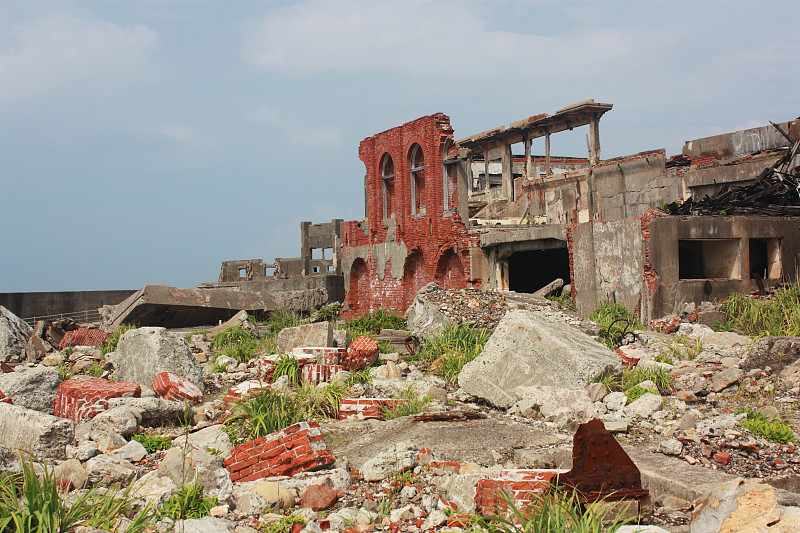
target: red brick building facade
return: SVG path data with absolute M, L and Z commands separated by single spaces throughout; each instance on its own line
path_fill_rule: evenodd
M 347 317 L 379 308 L 393 309 L 401 313 L 405 311 L 419 288 L 432 281 L 448 288 L 459 288 L 476 285 L 476 280 L 470 279 L 469 248 L 477 245 L 476 236 L 470 237 L 459 209 L 458 169 L 446 161 L 458 154 L 448 116 L 439 113 L 423 117 L 364 139 L 360 144 L 359 155 L 366 168 L 366 219 L 359 221 L 344 222 L 343 243 L 340 254 L 346 291 Z

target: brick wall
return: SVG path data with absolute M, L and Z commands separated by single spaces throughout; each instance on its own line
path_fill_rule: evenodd
M 549 490 L 559 471 L 551 470 L 517 470 L 501 472 L 501 477 L 494 479 L 482 479 L 477 482 L 475 500 L 477 511 L 484 516 L 502 514 L 507 508 L 507 504 L 503 496 L 506 495 L 519 508 L 533 502 L 537 496 Z
M 183 377 L 171 372 L 161 372 L 156 375 L 151 384 L 153 391 L 164 399 L 181 402 L 186 401 L 195 404 L 202 402 L 203 397 L 203 393 L 199 386 Z
M 370 418 L 375 419 L 383 419 L 382 408 L 391 408 L 404 401 L 400 399 L 382 398 L 365 398 L 342 398 L 339 403 L 339 413 L 338 418 L 341 420 L 354 416 L 366 419 Z
M 54 412 L 56 416 L 73 419 L 76 423 L 88 418 L 92 418 L 101 412 L 108 409 L 108 402 L 109 398 L 126 397 L 141 397 L 141 388 L 137 383 L 121 382 L 113 382 L 100 378 L 88 378 L 86 379 L 72 379 L 61 382 L 57 390 L 54 406 Z
M 431 280 L 450 288 L 476 286 L 478 282 L 469 278 L 469 247 L 478 245 L 479 236 L 470 236 L 456 210 L 458 195 L 446 190 L 443 179 L 443 151 L 449 147 L 446 157 L 454 156 L 458 151 L 453 146 L 453 130 L 446 115 L 437 112 L 364 139 L 359 146 L 359 156 L 366 168 L 367 219 L 343 223 L 342 264 L 351 266 L 343 272 L 347 280 L 346 302 L 350 308 L 342 315 L 347 318 L 378 308 L 394 309 L 402 314 L 411 302 L 416 291 Z M 409 156 L 415 145 L 419 145 L 424 156 L 423 187 L 417 187 L 416 195 L 424 211 L 413 212 L 411 170 Z M 384 224 L 383 160 L 391 156 L 394 177 L 387 195 L 387 217 L 393 221 Z M 380 268 L 374 247 L 386 243 L 394 246 L 393 258 Z M 448 209 L 444 209 L 445 194 L 449 194 Z M 391 265 L 391 261 L 403 261 L 402 265 Z
M 292 476 L 298 473 L 315 470 L 332 465 L 335 461 L 333 454 L 329 451 L 319 428 L 319 424 L 315 422 L 300 422 L 282 430 L 240 445 L 233 449 L 229 458 L 224 461 L 224 465 L 230 473 L 231 480 L 245 482 L 273 476 Z

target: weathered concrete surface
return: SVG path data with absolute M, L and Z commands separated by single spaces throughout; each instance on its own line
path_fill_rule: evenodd
M 27 342 L 32 333 L 32 329 L 16 315 L 3 306 L 0 306 L 0 362 L 11 361 L 18 361 L 22 359 L 24 355 Z
M 55 367 L 38 366 L 29 368 L 20 368 L 16 371 L 11 373 L 0 373 L 0 390 L 17 405 L 52 415 L 58 387 L 62 380 L 58 371 Z
M 464 366 L 458 378 L 459 385 L 468 393 L 486 400 L 499 407 L 507 408 L 521 398 L 513 389 L 524 386 L 543 385 L 573 389 L 582 389 L 590 378 L 608 368 L 617 369 L 620 365 L 618 357 L 610 350 L 579 330 L 553 320 L 548 320 L 531 311 L 523 310 L 508 311 L 500 322 L 478 358 Z
M 312 347 L 333 346 L 333 328 L 331 322 L 325 321 L 293 327 L 285 328 L 278 333 L 277 340 L 277 347 L 280 353 L 289 353 L 294 347 L 314 346 Z
M 146 326 L 181 327 L 214 324 L 221 320 L 227 320 L 240 310 L 255 311 L 263 311 L 272 310 L 278 307 L 273 297 L 266 293 L 224 289 L 200 289 L 180 288 L 161 285 L 146 285 L 118 305 L 108 327 L 114 327 L 124 323 Z
M 161 372 L 172 372 L 189 380 L 203 389 L 202 369 L 184 339 L 173 334 L 160 327 L 144 327 L 127 331 L 120 337 L 116 351 L 109 359 L 115 366 L 114 374 L 117 380 L 137 383 L 143 387 L 150 387 L 155 376 Z
M 769 366 L 773 372 L 780 372 L 786 367 L 800 359 L 800 337 L 786 336 L 768 336 L 761 338 L 754 342 L 747 356 L 741 364 L 742 369 L 747 370 L 755 368 L 764 369 Z
M 429 291 L 438 289 L 438 285 L 434 283 L 429 283 L 417 292 L 412 303 L 405 312 L 405 317 L 407 325 L 413 336 L 419 339 L 425 339 L 433 336 L 447 325 L 450 320 L 446 315 L 439 310 L 439 305 L 428 301 L 425 296 Z
M 57 417 L 16 405 L 0 403 L 0 446 L 15 450 L 22 450 L 30 453 L 37 457 L 45 457 L 57 459 L 66 459 L 66 446 L 73 443 L 75 426 L 72 420 Z
M 336 457 L 346 456 L 351 467 L 359 471 L 364 463 L 399 442 L 411 441 L 417 448 L 429 447 L 437 460 L 458 461 L 462 463 L 495 464 L 499 456 L 492 455 L 494 451 L 502 456 L 501 463 L 514 457 L 514 448 L 528 448 L 570 442 L 572 439 L 535 429 L 509 419 L 492 418 L 462 421 L 440 422 L 418 422 L 409 416 L 387 421 L 370 420 L 360 421 L 342 421 L 322 427 L 326 444 Z

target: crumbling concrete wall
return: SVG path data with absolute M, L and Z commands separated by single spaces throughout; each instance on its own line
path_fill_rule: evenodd
M 665 172 L 665 150 L 656 150 L 604 161 L 591 167 L 549 176 L 543 179 L 523 180 L 523 188 L 528 197 L 531 221 L 539 223 L 575 225 L 595 220 L 612 220 L 644 216 L 646 211 L 665 202 L 670 202 L 680 197 L 682 193 L 681 182 Z
M 568 238 L 573 295 L 580 313 L 587 316 L 600 301 L 613 299 L 636 311 L 644 322 L 675 312 L 685 303 L 721 299 L 736 291 L 750 292 L 774 286 L 784 280 L 797 280 L 800 257 L 800 217 L 750 217 L 744 216 L 718 217 L 698 216 L 676 217 L 650 211 L 643 217 L 612 221 L 600 221 L 573 226 L 568 229 Z M 682 272 L 681 262 L 687 262 L 687 242 L 697 247 L 712 246 L 712 253 L 707 255 L 716 266 L 730 259 L 726 276 L 690 277 Z M 754 264 L 765 259 L 770 262 L 765 280 L 755 271 Z M 769 258 L 759 258 L 768 248 L 772 248 Z M 720 257 L 720 254 L 730 254 L 730 258 Z M 762 247 L 751 245 L 752 240 Z
M 340 257 L 350 315 L 382 307 L 404 312 L 417 290 L 432 280 L 452 289 L 473 285 L 469 270 L 469 247 L 477 245 L 477 236 L 471 238 L 458 210 L 462 195 L 451 193 L 443 179 L 443 160 L 457 156 L 457 149 L 453 147 L 452 130 L 447 116 L 437 112 L 364 139 L 360 144 L 359 156 L 366 166 L 366 188 L 367 216 L 366 220 L 344 222 Z M 411 159 L 416 144 L 424 157 L 424 169 L 417 174 L 417 181 L 413 183 Z M 448 209 L 443 205 L 448 194 Z M 386 165 L 387 158 L 391 158 L 391 167 Z
M 623 219 L 625 220 L 600 221 L 583 224 L 570 228 L 568 243 L 570 247 L 570 255 L 573 292 L 579 312 L 584 315 L 589 315 L 600 301 L 616 301 L 625 304 L 629 309 L 640 310 L 646 302 L 647 289 L 644 277 L 644 243 L 642 235 L 640 219 Z

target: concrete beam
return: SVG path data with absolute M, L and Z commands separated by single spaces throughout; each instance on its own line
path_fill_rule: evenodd
M 491 232 L 482 234 L 480 238 L 480 247 L 485 248 L 495 246 L 502 244 L 526 241 L 539 241 L 547 239 L 566 241 L 566 226 L 555 224 L 529 227 Z

